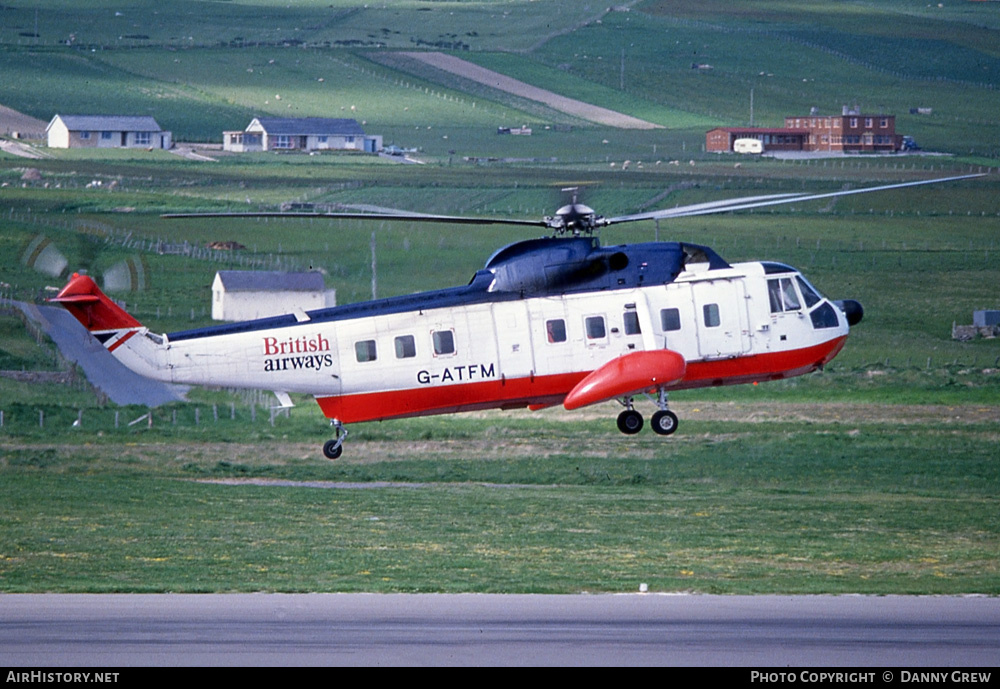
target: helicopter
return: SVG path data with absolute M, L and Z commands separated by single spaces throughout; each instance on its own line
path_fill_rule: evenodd
M 340 458 L 351 423 L 491 409 L 564 407 L 568 411 L 615 399 L 622 405 L 616 424 L 622 434 L 639 434 L 646 422 L 635 406 L 636 396 L 649 395 L 658 407 L 648 423 L 657 435 L 670 436 L 680 423 L 667 401 L 670 391 L 778 380 L 820 370 L 843 349 L 851 327 L 861 322 L 865 310 L 856 299 L 826 299 L 798 269 L 776 261 L 729 263 L 708 246 L 672 241 L 603 246 L 594 234 L 601 228 L 622 223 L 688 217 L 968 179 L 982 175 L 967 175 L 822 193 L 787 193 L 738 198 L 607 218 L 574 198 L 551 215 L 537 220 L 438 215 L 404 212 L 333 212 L 179 213 L 164 217 L 324 217 L 467 224 L 499 224 L 545 228 L 550 236 L 515 242 L 496 251 L 467 285 L 171 333 L 153 333 L 105 295 L 89 275 L 75 273 L 52 300 L 68 309 L 110 353 L 139 374 L 165 382 L 272 390 L 283 408 L 292 405 L 290 393 L 312 394 L 335 431 L 321 450 L 328 459 Z

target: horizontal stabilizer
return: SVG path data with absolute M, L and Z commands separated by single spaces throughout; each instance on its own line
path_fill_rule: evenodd
M 591 373 L 576 385 L 564 400 L 564 407 L 568 410 L 572 410 L 603 401 L 656 389 L 682 379 L 686 370 L 686 363 L 682 355 L 673 350 L 659 350 L 632 352 L 608 362 Z
M 279 391 L 274 391 L 274 394 L 278 402 L 278 406 L 273 408 L 280 409 L 288 409 L 295 406 L 287 392 Z
M 91 332 L 97 332 L 140 327 L 142 325 L 102 292 L 93 279 L 86 275 L 74 274 L 69 281 L 56 296 L 48 301 L 61 304 L 81 323 Z

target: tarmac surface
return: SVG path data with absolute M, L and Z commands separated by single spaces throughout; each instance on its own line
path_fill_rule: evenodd
M 840 667 L 865 668 L 978 667 L 989 673 L 1000 657 L 1000 599 L 985 597 L 624 595 L 336 594 L 201 594 L 124 595 L 0 594 L 0 665 L 11 667 L 95 667 L 103 671 L 140 666 L 683 666 L 767 668 Z M 899 671 L 879 670 L 868 682 L 887 683 L 901 679 Z M 117 681 L 130 677 L 124 669 Z

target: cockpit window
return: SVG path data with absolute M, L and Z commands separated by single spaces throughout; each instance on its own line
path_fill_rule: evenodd
M 822 299 L 815 290 L 800 276 L 795 276 L 804 300 L 808 308 L 811 308 Z
M 776 313 L 800 310 L 802 307 L 792 279 L 787 277 L 768 280 L 768 290 L 770 309 L 772 313 Z
M 814 329 L 833 328 L 839 326 L 839 320 L 836 312 L 833 306 L 829 303 L 823 303 L 820 307 L 815 309 L 810 315 Z
M 768 280 L 768 292 L 770 308 L 771 313 L 779 313 L 783 311 L 783 307 L 780 289 L 780 281 L 775 279 L 776 280 Z
M 781 285 L 782 297 L 784 302 L 785 310 L 799 310 L 801 306 L 793 281 L 789 278 L 781 278 Z

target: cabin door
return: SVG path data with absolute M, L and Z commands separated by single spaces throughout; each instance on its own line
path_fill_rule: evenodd
M 511 301 L 492 304 L 492 312 L 498 362 L 497 378 L 508 380 L 518 378 L 533 377 L 535 370 L 532 343 L 532 338 L 526 305 L 524 301 Z
M 741 280 L 716 279 L 691 283 L 697 333 L 699 355 L 706 359 L 729 358 L 746 353 L 750 350 L 748 308 L 745 286 Z

